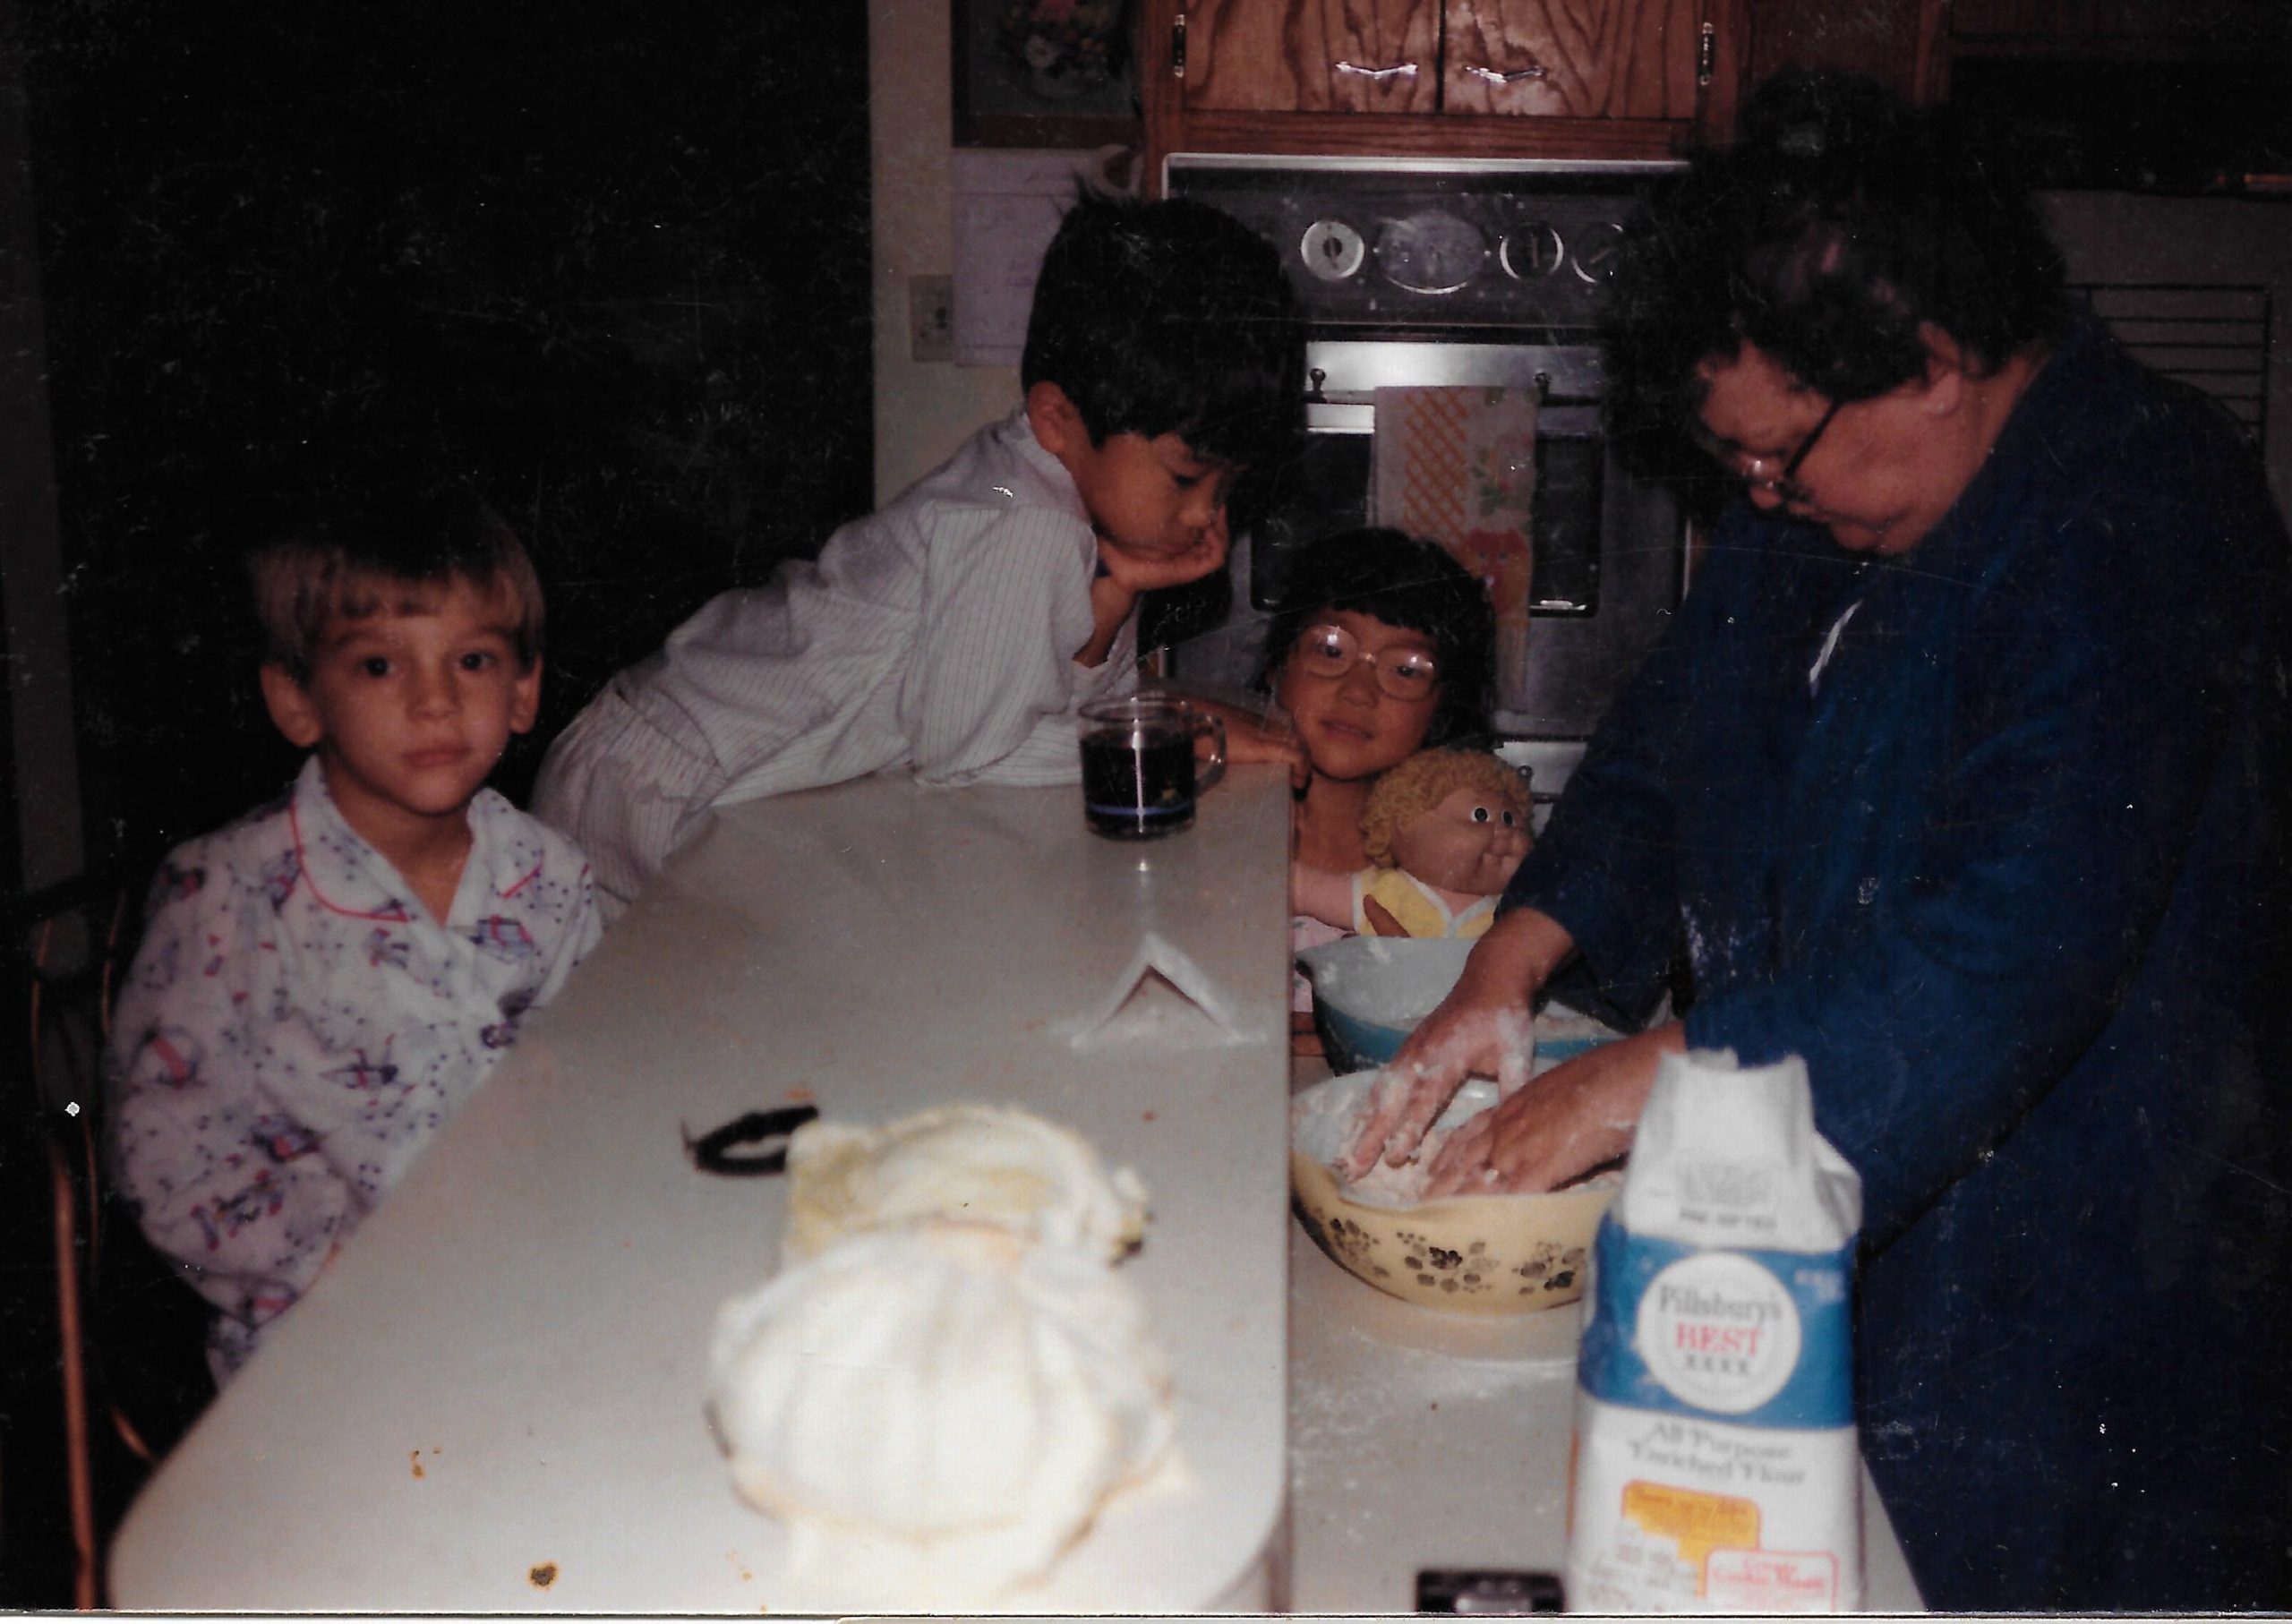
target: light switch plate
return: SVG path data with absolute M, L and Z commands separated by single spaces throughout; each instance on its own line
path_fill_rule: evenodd
M 911 359 L 919 363 L 952 363 L 954 359 L 954 302 L 952 276 L 913 276 L 910 279 L 911 330 Z

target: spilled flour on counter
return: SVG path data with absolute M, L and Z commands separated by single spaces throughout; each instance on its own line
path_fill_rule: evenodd
M 1515 1359 L 1460 1357 L 1444 1350 L 1398 1346 L 1365 1335 L 1356 1328 L 1332 1329 L 1333 1333 L 1372 1346 L 1377 1380 L 1369 1393 L 1304 1381 L 1293 1385 L 1289 1407 L 1293 1441 L 1300 1447 L 1386 1428 L 1399 1413 L 1412 1413 L 1430 1403 L 1461 1406 L 1495 1402 L 1523 1389 L 1574 1380 L 1577 1355 L 1571 1340 L 1564 1351 Z
M 1467 1492 L 1441 1465 L 1475 1440 L 1517 1436 L 1518 1415 L 1565 1400 L 1530 1400 L 1529 1394 L 1564 1392 L 1575 1377 L 1571 1338 L 1567 1351 L 1509 1362 L 1458 1358 L 1439 1350 L 1397 1347 L 1352 1328 L 1325 1322 L 1306 1335 L 1341 1339 L 1349 1345 L 1335 1358 L 1343 1373 L 1293 1380 L 1287 1409 L 1292 1514 L 1311 1518 L 1320 1542 L 1347 1548 L 1392 1543 L 1397 1524 L 1411 1545 L 1445 1520 L 1441 1507 L 1448 1498 Z M 1501 1492 L 1525 1514 L 1558 1520 L 1565 1479 L 1530 1478 L 1526 1470 L 1527 1450 L 1509 1450 L 1520 1462 L 1501 1485 L 1480 1479 L 1478 1491 Z M 1462 1526 L 1472 1526 L 1471 1516 L 1458 1512 Z

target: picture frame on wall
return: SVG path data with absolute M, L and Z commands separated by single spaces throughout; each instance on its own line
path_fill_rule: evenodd
M 1133 0 L 953 0 L 954 136 L 957 146 L 1045 148 L 1133 144 L 1143 137 L 1136 100 Z

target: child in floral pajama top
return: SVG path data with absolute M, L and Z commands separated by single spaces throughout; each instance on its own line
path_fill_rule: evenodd
M 226 1380 L 515 1040 L 522 1017 L 556 993 L 600 931 L 586 861 L 570 843 L 482 785 L 511 736 L 532 726 L 538 697 L 542 600 L 531 565 L 515 537 L 474 500 L 433 496 L 377 503 L 356 519 L 306 527 L 257 557 L 254 575 L 268 648 L 261 678 L 267 704 L 282 733 L 313 752 L 286 798 L 170 853 L 154 885 L 145 936 L 116 1010 L 108 1069 L 112 1170 L 150 1238 L 213 1306 L 209 1363 Z

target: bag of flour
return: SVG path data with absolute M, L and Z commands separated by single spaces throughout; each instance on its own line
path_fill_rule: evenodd
M 1723 1051 L 1665 1057 L 1638 1127 L 1622 1191 L 1601 1223 L 1579 1360 L 1566 1583 L 1569 1607 L 1584 1611 L 1702 1611 L 1757 1613 L 1853 1610 L 1861 1603 L 1860 1466 L 1852 1406 L 1851 1286 L 1861 1198 L 1858 1175 L 1816 1132 L 1803 1062 L 1744 1069 Z

